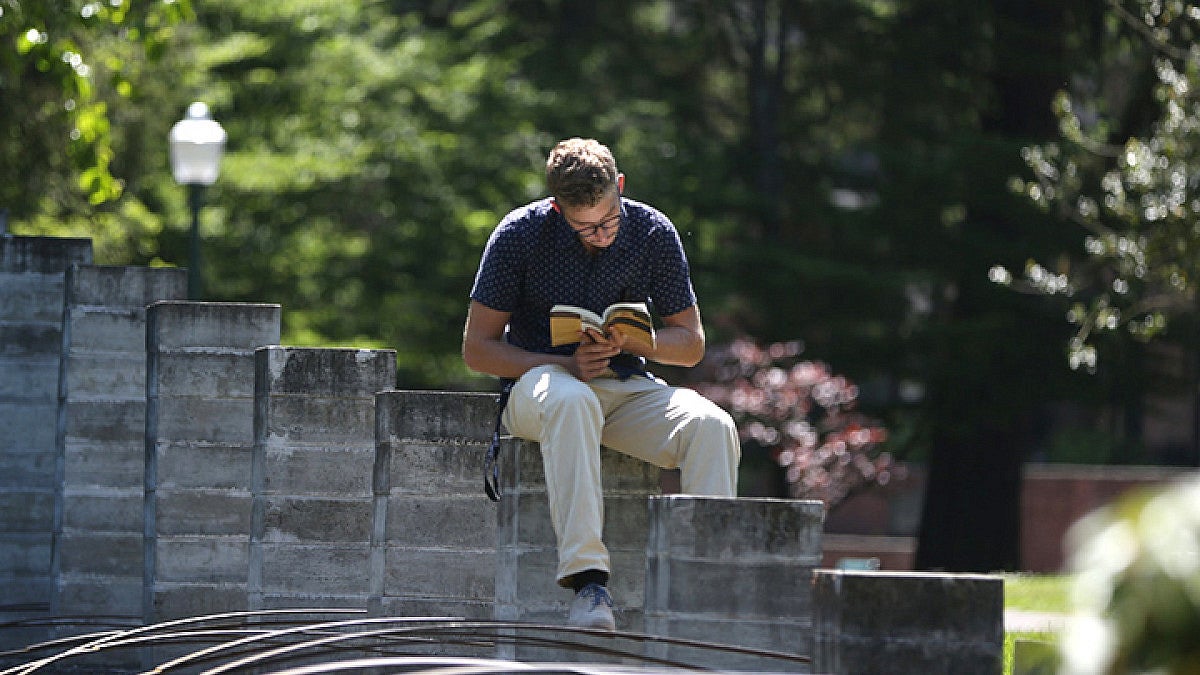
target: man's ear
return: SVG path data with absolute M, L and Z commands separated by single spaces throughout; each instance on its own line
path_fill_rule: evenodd
M 557 212 L 561 214 L 561 209 L 556 200 L 552 197 L 551 198 L 551 205 L 553 209 Z
M 618 191 L 619 194 L 623 194 L 625 185 L 625 175 L 622 173 L 618 173 L 617 181 Z

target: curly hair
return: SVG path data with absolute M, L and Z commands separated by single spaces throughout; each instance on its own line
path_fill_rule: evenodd
M 559 142 L 549 154 L 546 165 L 547 186 L 550 194 L 561 203 L 571 207 L 594 206 L 604 197 L 617 189 L 619 173 L 612 153 L 606 146 L 593 139 L 584 139 L 576 137 Z

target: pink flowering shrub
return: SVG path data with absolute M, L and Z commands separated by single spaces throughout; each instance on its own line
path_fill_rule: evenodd
M 726 346 L 712 348 L 706 370 L 708 379 L 692 386 L 733 415 L 744 447 L 754 444 L 767 450 L 784 472 L 784 480 L 791 498 L 822 500 L 830 509 L 857 489 L 870 484 L 884 485 L 904 471 L 880 445 L 888 436 L 885 428 L 856 410 L 858 387 L 843 376 L 833 374 L 825 363 L 799 359 L 802 348 L 799 342 L 774 343 L 762 348 L 750 339 L 740 338 Z

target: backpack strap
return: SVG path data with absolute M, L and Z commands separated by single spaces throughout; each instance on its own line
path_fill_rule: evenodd
M 500 445 L 500 432 L 502 425 L 502 417 L 515 381 L 505 379 L 498 398 L 498 406 L 491 444 L 486 454 L 484 470 L 484 490 L 489 499 L 494 502 L 500 501 L 501 495 L 499 483 L 499 465 L 498 460 Z

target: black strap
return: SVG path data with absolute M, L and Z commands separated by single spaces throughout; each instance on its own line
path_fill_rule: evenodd
M 489 499 L 494 502 L 500 501 L 501 495 L 499 483 L 499 472 L 498 457 L 500 445 L 500 432 L 502 424 L 502 418 L 510 393 L 515 381 L 511 380 L 505 380 L 498 398 L 498 409 L 491 444 L 486 455 L 484 471 L 484 482 L 485 492 Z

